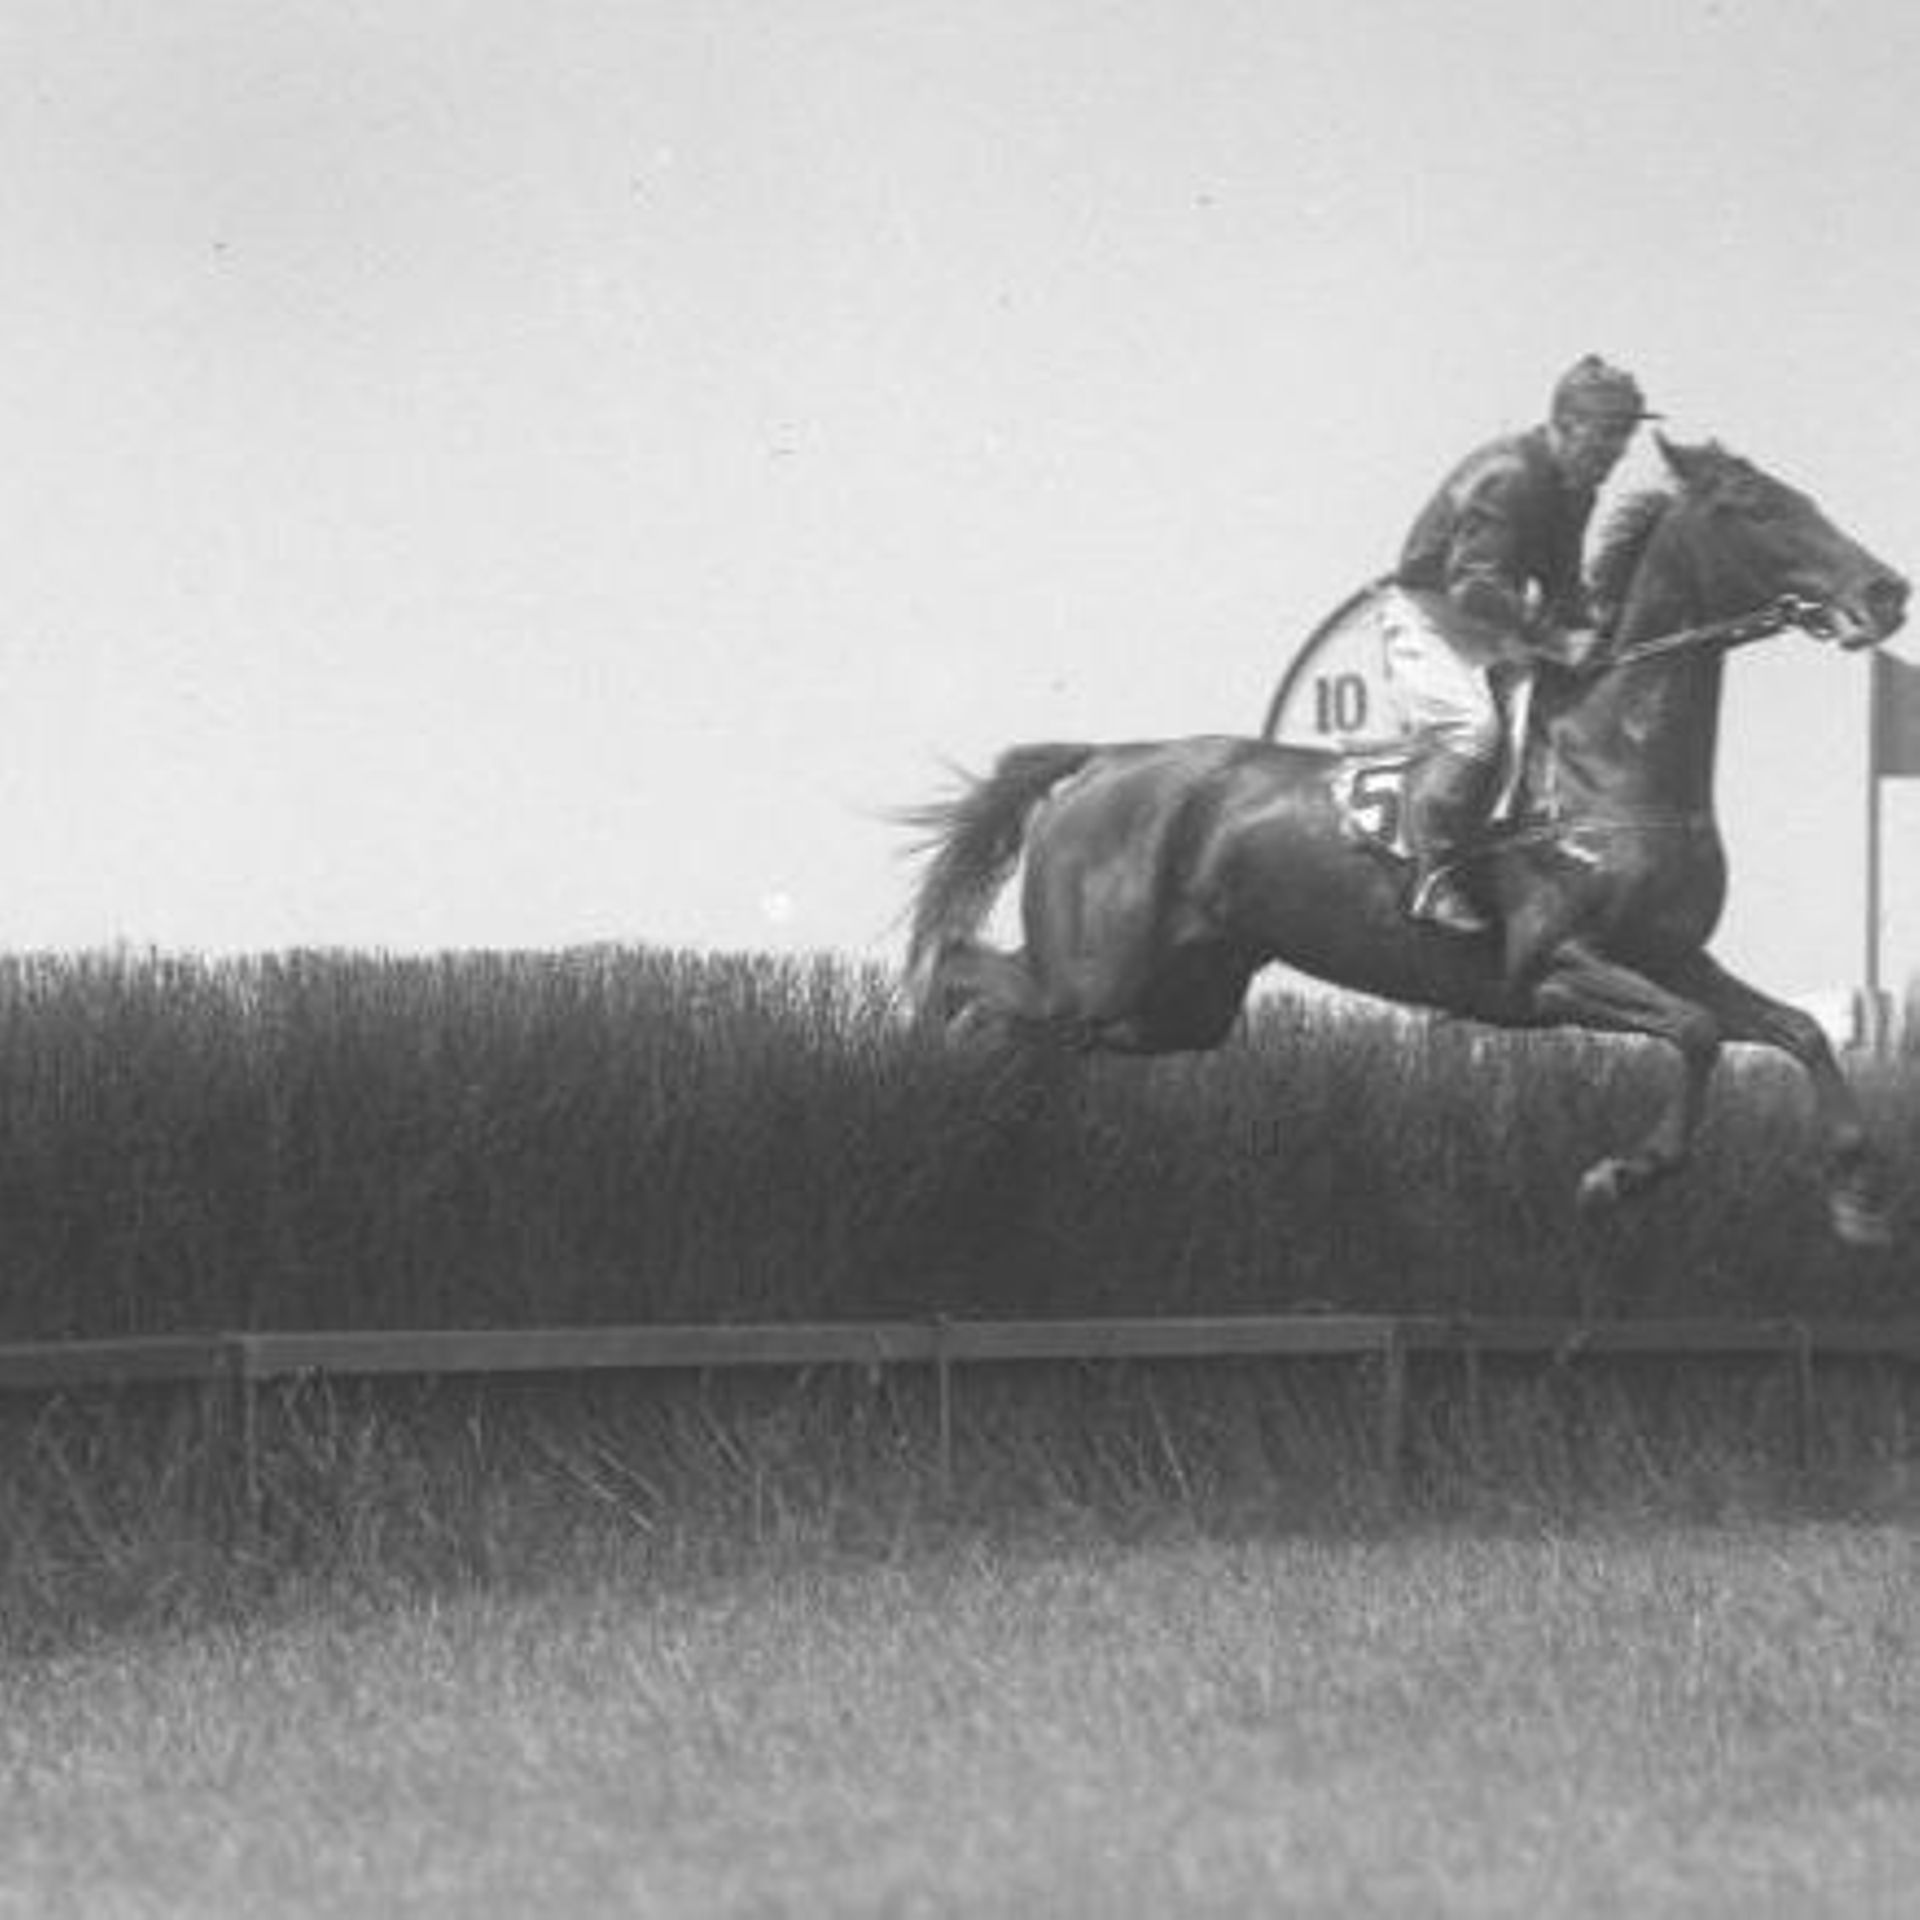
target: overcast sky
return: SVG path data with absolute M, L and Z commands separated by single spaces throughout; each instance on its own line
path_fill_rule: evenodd
M 594 939 L 891 954 L 909 872 L 882 814 L 1015 741 L 1250 729 L 1298 637 L 1392 554 L 1440 470 L 1485 435 L 1537 419 L 1555 373 L 1590 348 L 1631 366 L 1681 437 L 1717 436 L 1801 485 L 1896 565 L 1920 571 L 1919 9 L 1811 0 L 1468 0 L 611 0 L 7 0 L 0 13 L 0 235 L 10 267 L 0 326 L 0 947 L 548 946 Z M 1736 873 L 1723 957 L 1790 991 L 1851 980 L 1860 961 L 1865 666 L 1786 638 L 1732 669 L 1720 795 Z M 1888 793 L 1893 970 L 1920 964 L 1920 781 Z

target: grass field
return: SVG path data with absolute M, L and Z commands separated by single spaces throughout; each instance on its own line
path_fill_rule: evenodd
M 1399 1504 L 1377 1472 L 1377 1383 L 1361 1368 L 1055 1368 L 966 1375 L 951 1485 L 936 1472 L 924 1376 L 288 1385 L 261 1398 L 253 1478 L 238 1473 L 231 1398 L 154 1389 L 0 1403 L 0 1915 L 396 1914 L 1891 1913 L 1920 1878 L 1920 1528 L 1911 1443 L 1918 1383 L 1886 1365 L 1823 1381 L 1807 1474 L 1792 1465 L 1793 1383 L 1772 1364 L 1707 1371 L 1489 1370 L 1475 1419 L 1448 1368 L 1415 1374 Z M 1601 1232 L 1568 1218 L 1578 1169 L 1646 1122 L 1664 1067 L 1644 1050 L 1272 1006 L 1216 1058 L 1039 1069 L 945 1051 L 901 1026 L 890 982 L 833 965 L 600 952 L 408 962 L 314 954 L 220 967 L 143 958 L 0 963 L 0 1334 L 16 1339 L 225 1328 L 1351 1308 L 1740 1314 L 1912 1312 L 1910 1253 L 1850 1255 L 1826 1238 L 1802 1092 L 1766 1064 L 1731 1065 L 1691 1178 Z M 1896 1170 L 1896 1225 L 1920 1233 L 1920 1079 L 1912 1057 L 1855 1072 Z
M 267 1615 L 0 1668 L 0 1912 L 41 1915 L 570 1914 L 1898 1914 L 1920 1882 L 1920 1535 L 1887 1522 L 1208 1538 L 1177 1525 L 1136 1535 L 956 1533 L 877 1555 L 771 1548 L 673 1569 L 607 1552 L 559 1566 L 529 1588 L 393 1596 L 295 1594 Z
M 924 1394 L 835 1375 L 806 1382 L 332 1392 L 314 1384 L 272 1405 L 258 1517 L 238 1526 L 219 1486 L 197 1488 L 177 1408 L 74 1402 L 36 1416 L 0 1500 L 0 1915 L 815 1914 L 1896 1914 L 1920 1870 L 1920 1491 L 1907 1442 L 1912 1385 L 1888 1369 L 1824 1401 L 1811 1476 L 1784 1461 L 1776 1368 L 1705 1381 L 1519 1375 L 1488 1382 L 1485 1424 L 1469 1432 L 1441 1379 L 1414 1399 L 1412 1478 L 1394 1501 L 1369 1457 L 1370 1393 L 1357 1375 L 1181 1368 L 994 1376 L 968 1383 L 951 1488 L 932 1474 Z

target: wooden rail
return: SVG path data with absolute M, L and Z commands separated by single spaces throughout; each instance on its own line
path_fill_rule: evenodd
M 1568 1361 L 1584 1356 L 1733 1358 L 1808 1350 L 1816 1358 L 1862 1357 L 1920 1363 L 1920 1319 L 1891 1321 L 1502 1318 L 1315 1313 L 1282 1315 L 988 1320 L 953 1318 L 887 1321 L 284 1332 L 272 1331 L 0 1344 L 0 1390 L 40 1390 L 159 1381 L 271 1380 L 313 1374 L 352 1377 L 404 1374 L 430 1376 L 833 1365 L 895 1365 L 1379 1355 L 1396 1342 L 1407 1354 L 1500 1354 Z
M 613 1371 L 928 1366 L 937 1374 L 940 1471 L 951 1470 L 955 1370 L 968 1365 L 1234 1359 L 1373 1359 L 1380 1371 L 1379 1448 L 1383 1471 L 1396 1477 L 1403 1454 L 1408 1366 L 1419 1355 L 1456 1355 L 1476 1395 L 1481 1361 L 1503 1356 L 1567 1365 L 1585 1359 L 1777 1359 L 1790 1370 L 1794 1396 L 1796 1457 L 1805 1462 L 1810 1441 L 1816 1361 L 1846 1359 L 1920 1363 L 1920 1322 L 1647 1319 L 1608 1321 L 1331 1313 L 1050 1320 L 943 1319 L 854 1322 L 239 1333 L 0 1345 L 0 1391 L 52 1392 L 159 1382 L 227 1384 L 241 1393 L 243 1445 L 252 1456 L 256 1389 L 264 1384 L 306 1378 L 498 1376 Z

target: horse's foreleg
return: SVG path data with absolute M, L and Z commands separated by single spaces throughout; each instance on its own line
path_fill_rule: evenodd
M 1806 1012 L 1765 995 L 1703 954 L 1690 963 L 1675 983 L 1713 1011 L 1727 1040 L 1769 1047 L 1789 1055 L 1806 1072 L 1815 1094 L 1817 1120 L 1826 1150 L 1829 1211 L 1834 1230 L 1843 1241 L 1862 1247 L 1888 1247 L 1893 1238 L 1884 1192 L 1884 1173 L 1855 1097 L 1818 1022 Z
M 1601 1158 L 1585 1172 L 1578 1193 L 1583 1211 L 1605 1210 L 1673 1175 L 1686 1163 L 1703 1109 L 1707 1086 L 1720 1051 L 1721 1035 L 1717 1018 L 1700 1004 L 1638 972 L 1578 945 L 1556 952 L 1534 991 L 1535 1008 L 1550 1020 L 1594 1030 L 1642 1034 L 1667 1041 L 1681 1053 L 1683 1072 L 1679 1089 L 1651 1131 L 1631 1154 Z

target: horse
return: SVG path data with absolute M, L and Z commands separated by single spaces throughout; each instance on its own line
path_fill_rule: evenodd
M 1633 497 L 1609 525 L 1589 571 L 1596 606 L 1614 609 L 1595 654 L 1580 668 L 1536 666 L 1519 766 L 1523 805 L 1467 852 L 1473 886 L 1495 927 L 1474 937 L 1412 921 L 1405 911 L 1406 868 L 1354 822 L 1354 756 L 1242 736 L 1014 746 L 952 797 L 906 811 L 928 857 L 912 900 L 905 978 L 916 1014 L 943 1026 L 1136 1055 L 1216 1049 L 1232 1033 L 1254 974 L 1273 961 L 1342 988 L 1507 1029 L 1559 1027 L 1652 1037 L 1678 1052 L 1678 1086 L 1643 1140 L 1586 1168 L 1574 1197 L 1582 1215 L 1605 1215 L 1685 1167 L 1717 1058 L 1730 1041 L 1779 1050 L 1798 1064 L 1813 1086 L 1831 1228 L 1854 1246 L 1891 1245 L 1884 1169 L 1819 1022 L 1729 973 L 1707 950 L 1724 904 L 1728 874 L 1712 802 L 1723 663 L 1731 648 L 1791 627 L 1850 650 L 1884 642 L 1904 621 L 1909 582 L 1832 522 L 1812 498 L 1714 441 L 1687 446 L 1658 436 L 1663 483 Z M 1022 861 L 1022 947 L 1001 951 L 980 937 L 993 904 Z

